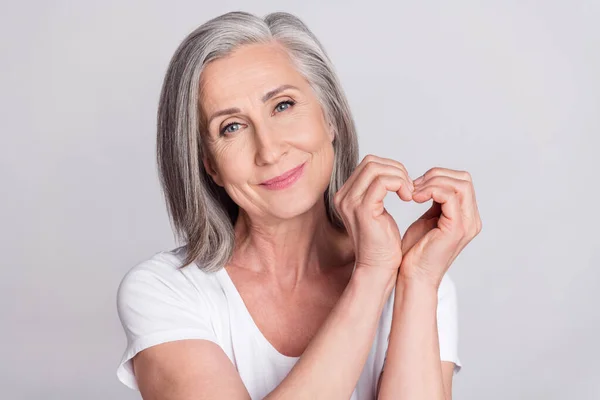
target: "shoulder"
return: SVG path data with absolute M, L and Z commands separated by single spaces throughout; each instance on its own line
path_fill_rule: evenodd
M 177 292 L 181 295 L 183 295 L 190 291 L 190 284 L 186 280 L 182 273 L 173 256 L 172 251 L 161 251 L 142 261 L 135 264 L 130 270 L 126 272 L 119 285 L 117 295 L 118 302 L 129 299 L 132 297 L 151 293 L 158 295 L 162 293 Z
M 220 291 L 214 274 L 204 272 L 194 263 L 186 266 L 182 264 L 184 258 L 182 247 L 171 250 L 159 252 L 133 266 L 124 276 L 118 288 L 117 299 L 117 311 L 127 339 L 127 345 L 117 372 L 119 379 L 131 388 L 137 388 L 132 361 L 133 357 L 141 351 L 159 344 L 186 339 L 204 339 L 220 344 L 219 334 L 222 330 L 221 323 L 224 315 L 222 301 L 215 302 Z
M 186 266 L 182 264 L 184 257 L 184 247 L 179 247 L 174 249 L 157 252 L 150 257 L 136 264 L 125 274 L 120 283 L 117 292 L 117 306 L 120 315 L 125 313 L 133 307 L 139 309 L 149 307 L 161 307 L 174 306 L 194 308 L 207 301 L 212 292 L 218 291 L 218 283 L 213 274 L 202 271 L 195 262 Z

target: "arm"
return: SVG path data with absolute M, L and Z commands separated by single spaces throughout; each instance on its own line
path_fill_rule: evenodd
M 381 376 L 378 399 L 428 399 L 451 400 L 452 382 L 454 362 L 440 362 L 440 356 L 438 332 L 436 313 L 438 300 L 437 287 L 428 282 L 415 279 L 409 280 L 399 276 L 397 282 L 391 331 L 387 357 L 385 363 L 385 372 Z
M 437 321 L 438 293 L 446 272 L 460 252 L 481 230 L 482 225 L 477 208 L 472 180 L 469 172 L 435 167 L 414 181 L 413 201 L 421 204 L 433 198 L 432 207 L 406 230 L 402 246 L 403 256 L 397 281 L 396 292 L 385 372 L 381 377 L 379 399 L 442 400 L 451 400 L 453 363 L 441 362 Z M 447 295 L 441 295 L 440 300 L 447 296 L 444 303 L 453 304 L 454 287 L 446 280 Z
M 394 219 L 384 208 L 383 201 L 388 191 L 396 192 L 405 202 L 410 199 L 405 167 L 395 161 L 367 155 L 333 198 L 334 203 L 353 241 L 355 252 L 355 268 L 349 283 L 335 306 L 292 370 L 266 398 L 271 399 L 348 399 L 354 390 L 370 351 L 384 305 L 394 288 L 402 255 L 400 233 Z M 220 349 L 203 340 L 191 340 L 168 345 L 156 345 L 141 352 L 135 361 L 137 381 L 141 391 L 148 394 L 147 400 L 248 399 L 249 395 L 235 369 Z
M 349 285 L 336 306 L 301 358 L 281 384 L 266 399 L 349 399 L 359 378 L 372 345 L 378 322 L 386 300 L 389 296 L 395 282 L 395 273 L 392 277 L 386 273 L 379 276 L 370 271 L 357 269 Z
M 266 398 L 271 399 L 348 399 L 355 387 L 371 347 L 383 307 L 395 283 L 396 275 L 383 270 L 356 268 L 347 287 L 325 322 L 289 374 Z M 153 346 L 140 352 L 134 359 L 135 372 L 141 394 L 145 400 L 249 399 L 249 395 L 233 365 L 219 346 L 207 340 L 182 340 Z

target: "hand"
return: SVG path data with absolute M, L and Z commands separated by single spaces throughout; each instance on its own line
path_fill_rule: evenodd
M 384 208 L 383 201 L 388 191 L 396 192 L 403 201 L 411 201 L 412 181 L 403 165 L 395 160 L 387 159 L 371 155 L 367 155 L 356 168 L 346 182 L 334 196 L 334 204 L 343 221 L 346 228 L 354 243 L 356 268 L 375 268 L 396 273 L 402 261 L 401 236 L 396 223 L 392 216 Z
M 477 207 L 475 194 L 471 176 L 468 172 L 441 168 L 432 168 L 422 176 L 422 180 L 416 179 L 412 198 L 416 202 L 421 204 L 433 198 L 433 206 L 408 228 L 402 241 L 402 247 L 403 257 L 400 268 L 399 276 L 408 279 L 425 279 L 438 287 L 445 273 L 454 260 L 462 250 L 482 229 L 482 224 Z

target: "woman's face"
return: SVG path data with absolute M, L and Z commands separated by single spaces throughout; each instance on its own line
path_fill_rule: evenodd
M 252 216 L 282 219 L 294 217 L 311 209 L 317 202 L 322 200 L 331 176 L 334 157 L 333 146 L 334 130 L 326 121 L 321 105 L 309 84 L 294 67 L 284 49 L 276 43 L 244 45 L 227 57 L 215 60 L 207 65 L 201 76 L 201 106 L 208 130 L 204 139 L 212 159 L 203 160 L 206 169 L 216 183 L 224 188 L 235 203 Z M 261 184 L 303 164 L 302 173 L 294 183 L 285 187 Z

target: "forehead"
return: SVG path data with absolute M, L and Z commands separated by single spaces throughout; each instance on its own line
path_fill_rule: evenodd
M 202 108 L 208 112 L 217 108 L 236 106 L 236 103 L 242 100 L 258 100 L 267 92 L 283 84 L 291 84 L 302 89 L 308 85 L 304 78 L 295 68 L 285 50 L 278 44 L 253 44 L 241 46 L 229 55 L 213 61 L 206 65 L 201 76 L 200 85 Z

